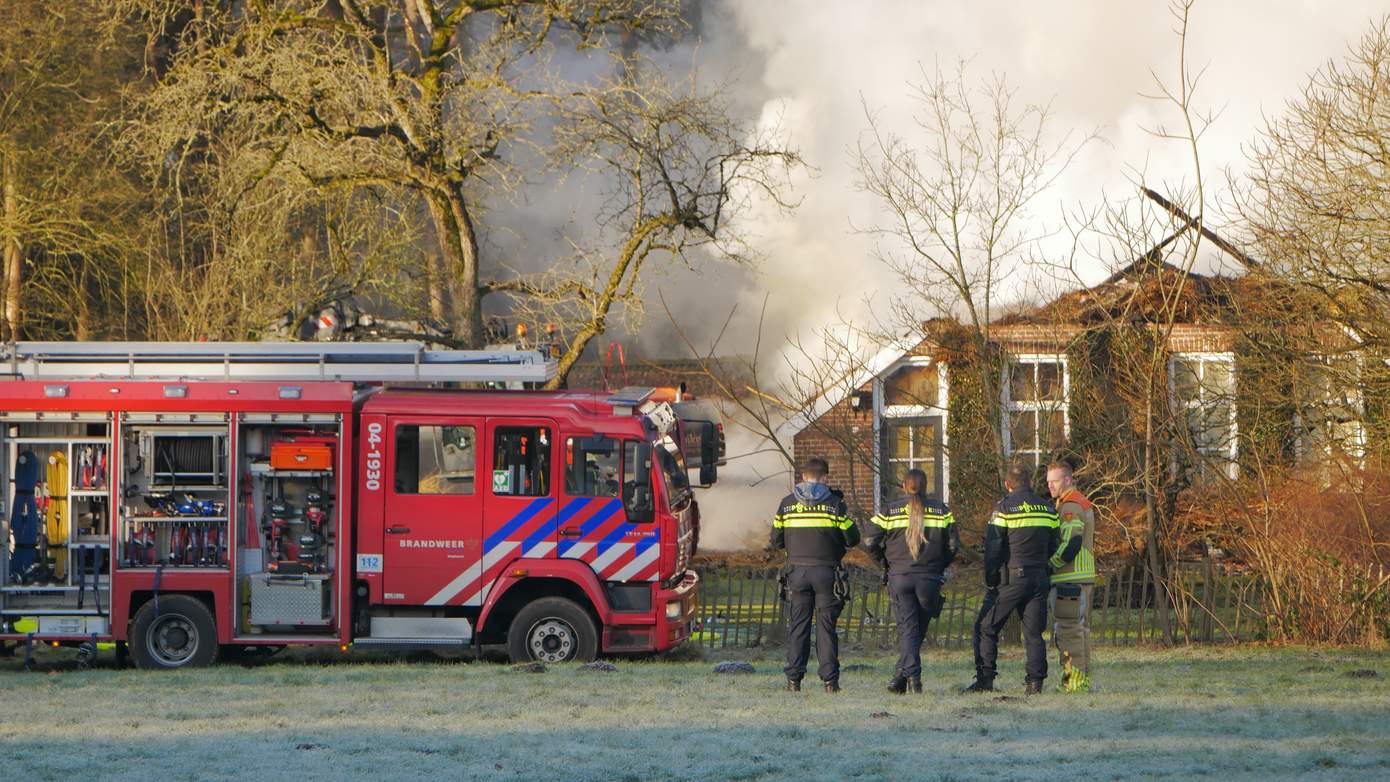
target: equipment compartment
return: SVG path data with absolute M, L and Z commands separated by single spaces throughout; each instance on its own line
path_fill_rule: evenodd
M 122 460 L 125 478 L 117 559 L 121 568 L 227 568 L 230 563 L 228 446 L 229 430 L 225 415 L 209 414 L 149 416 L 129 415 L 122 427 Z
M 337 493 L 340 425 L 335 416 L 302 416 L 292 423 L 273 418 L 246 416 L 240 428 L 237 469 L 242 476 L 240 505 L 234 525 L 238 559 L 238 633 L 255 635 L 317 633 L 330 632 L 336 626 L 332 602 L 338 540 Z
M 77 617 L 104 617 L 110 601 L 111 454 L 110 423 L 105 415 L 72 415 L 68 421 L 51 421 L 33 413 L 1 412 L 4 465 L 0 469 L 0 480 L 6 488 L 0 508 L 0 633 L 14 631 L 22 618 L 40 616 L 47 610 Z

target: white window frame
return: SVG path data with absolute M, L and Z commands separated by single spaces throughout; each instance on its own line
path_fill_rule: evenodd
M 907 356 L 894 363 L 885 371 L 876 376 L 873 381 L 873 458 L 876 465 L 885 465 L 887 457 L 882 451 L 883 435 L 887 419 L 940 417 L 942 450 L 941 472 L 942 502 L 950 502 L 949 395 L 949 371 L 946 362 L 936 360 L 928 356 Z M 938 371 L 938 399 L 935 405 L 886 405 L 886 381 L 903 368 L 909 366 L 930 366 L 936 364 Z M 876 469 L 874 477 L 873 504 L 876 513 L 882 511 L 883 479 L 886 470 Z
M 1070 368 L 1066 354 L 1009 354 L 1005 363 L 1001 379 L 1001 421 L 1005 455 L 1011 459 L 1021 450 L 1039 454 L 1039 464 L 1044 464 L 1044 455 L 1049 451 L 1041 445 L 1041 427 L 1035 427 L 1034 443 L 1025 448 L 1017 448 L 1013 442 L 1011 413 L 1033 411 L 1052 411 L 1058 403 L 1028 400 L 1020 401 L 1012 400 L 1010 378 L 1012 366 L 1023 364 L 1033 365 L 1036 385 L 1036 368 L 1039 363 L 1058 363 L 1061 369 L 1063 393 L 1060 405 L 1063 416 L 1063 440 L 1070 440 Z
M 1357 377 L 1357 382 L 1350 387 L 1352 392 L 1350 402 L 1356 415 L 1355 421 L 1350 422 L 1355 427 L 1351 434 L 1350 447 L 1344 449 L 1358 466 L 1364 463 L 1366 448 L 1365 402 L 1362 386 L 1364 380 L 1365 364 L 1364 355 L 1357 349 L 1349 354 L 1355 362 Z M 1308 430 L 1305 426 L 1303 411 L 1308 404 L 1320 404 L 1330 406 L 1335 403 L 1328 400 L 1312 403 L 1299 399 L 1296 405 L 1294 421 L 1296 435 L 1295 448 L 1298 463 L 1307 463 L 1313 446 L 1307 441 Z M 1311 357 L 1316 361 L 1328 362 L 1333 356 L 1322 354 Z M 1331 451 L 1323 450 L 1320 455 L 1329 459 L 1332 455 Z
M 1227 363 L 1231 382 L 1229 395 L 1230 409 L 1225 450 L 1227 459 L 1226 472 L 1228 478 L 1235 481 L 1238 477 L 1238 437 L 1239 433 L 1236 400 L 1238 378 L 1236 372 L 1236 361 L 1234 352 L 1178 352 L 1170 355 L 1168 366 L 1168 386 L 1170 402 L 1176 411 L 1202 408 L 1209 400 L 1202 396 L 1205 391 L 1204 381 L 1207 363 Z M 1176 366 L 1179 361 L 1198 363 L 1198 398 L 1194 400 L 1178 400 L 1176 389 Z M 1223 450 L 1194 446 L 1199 456 L 1218 454 Z M 1174 469 L 1178 468 L 1175 454 Z

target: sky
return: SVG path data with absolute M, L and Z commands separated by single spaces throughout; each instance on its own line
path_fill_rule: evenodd
M 1028 216 L 1047 231 L 1058 226 L 1060 211 L 1132 196 L 1140 179 L 1161 192 L 1175 193 L 1193 181 L 1191 155 L 1180 144 L 1155 138 L 1147 129 L 1179 120 L 1172 107 L 1144 96 L 1155 92 L 1155 74 L 1172 84 L 1177 78 L 1178 39 L 1169 5 L 1162 0 L 1052 0 L 1048 2 L 871 0 L 852 4 L 804 0 L 711 0 L 704 6 L 696 44 L 661 55 L 677 66 L 688 58 L 708 81 L 728 81 L 732 103 L 751 123 L 778 124 L 809 165 L 793 182 L 801 206 L 789 215 L 767 207 L 754 210 L 743 223 L 764 261 L 754 273 L 720 268 L 666 273 L 654 279 L 652 289 L 674 302 L 680 321 L 700 332 L 716 303 L 723 314 L 736 302 L 739 314 L 721 352 L 748 350 L 766 296 L 765 339 L 807 334 L 841 317 L 856 319 L 893 287 L 893 274 L 873 257 L 871 241 L 853 229 L 883 220 L 883 209 L 859 189 L 850 153 L 867 127 L 865 106 L 879 114 L 888 129 L 911 134 L 910 82 L 921 82 L 921 69 L 949 68 L 966 59 L 972 80 L 1001 75 L 1017 90 L 1018 102 L 1049 104 L 1056 133 L 1099 134 Z M 1240 177 L 1246 146 L 1264 123 L 1304 88 L 1311 74 L 1330 59 L 1338 59 L 1390 7 L 1370 0 L 1202 0 L 1193 10 L 1187 44 L 1190 68 L 1203 71 L 1194 101 L 1199 111 L 1218 113 L 1199 146 L 1210 203 L 1219 200 L 1225 176 Z M 629 339 L 650 354 L 672 353 L 672 340 L 659 305 L 654 305 L 640 334 Z M 1094 281 L 1106 276 L 1106 259 L 1094 259 L 1085 269 Z

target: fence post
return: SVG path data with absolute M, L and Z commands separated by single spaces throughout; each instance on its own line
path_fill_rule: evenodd
M 951 621 L 956 623 L 957 629 L 957 644 L 963 643 L 965 634 L 964 629 L 965 622 L 963 618 L 964 614 L 968 611 L 965 606 L 964 592 L 956 589 L 953 593 L 951 607 Z
M 1134 643 L 1134 636 L 1131 636 L 1131 627 L 1136 620 L 1134 609 L 1135 605 L 1134 584 L 1137 573 L 1137 566 L 1132 566 L 1128 569 L 1126 584 L 1126 592 L 1124 600 L 1124 616 L 1125 620 L 1124 631 L 1121 639 L 1123 643 Z
M 1204 567 L 1203 574 L 1204 581 L 1203 586 L 1203 608 L 1205 612 L 1202 623 L 1201 640 L 1209 644 L 1212 640 L 1215 586 L 1213 582 L 1214 576 L 1214 566 L 1208 550 L 1204 555 L 1203 563 Z

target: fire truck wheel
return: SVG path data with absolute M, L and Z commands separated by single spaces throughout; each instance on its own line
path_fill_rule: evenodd
M 575 660 L 588 662 L 596 658 L 598 647 L 598 632 L 592 618 L 581 606 L 566 598 L 549 597 L 534 601 L 521 610 L 513 620 L 508 631 L 508 649 L 511 660 L 516 663 L 532 661 L 551 663 Z
M 218 647 L 214 618 L 204 603 L 194 598 L 182 594 L 158 598 L 158 614 L 155 600 L 148 601 L 137 613 L 133 623 L 130 646 L 130 654 L 137 667 L 144 669 L 166 669 L 207 666 L 215 660 Z

